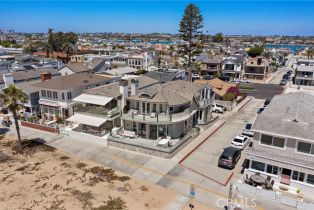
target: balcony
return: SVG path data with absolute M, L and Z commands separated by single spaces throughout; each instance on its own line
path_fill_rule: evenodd
M 75 107 L 74 110 L 75 113 L 82 113 L 91 115 L 100 117 L 111 118 L 120 114 L 120 111 L 118 107 L 111 109 L 100 106 L 81 106 L 79 107 Z
M 313 80 L 314 80 L 314 76 L 313 73 L 304 74 L 303 72 L 303 74 L 299 72 L 297 72 L 296 77 L 296 79 Z
M 159 124 L 169 124 L 177 122 L 180 122 L 188 119 L 194 114 L 198 111 L 196 110 L 190 111 L 190 108 L 188 108 L 183 111 L 178 113 L 172 114 L 161 113 L 159 114 L 154 113 L 146 114 L 142 113 L 138 113 L 138 110 L 130 110 L 130 111 L 126 113 L 122 113 L 122 119 L 129 120 L 137 122 L 141 122 Z

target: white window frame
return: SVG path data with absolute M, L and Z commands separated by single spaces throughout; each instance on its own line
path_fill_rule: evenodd
M 314 157 L 314 154 L 308 153 L 299 152 L 298 150 L 298 146 L 299 142 L 307 143 L 312 145 L 311 147 L 311 149 L 313 145 L 314 146 L 314 144 L 310 142 L 299 140 L 297 140 L 295 148 L 295 153 L 298 154 L 304 155 L 307 156 Z
M 262 146 L 268 147 L 270 148 L 282 150 L 286 150 L 286 146 L 288 138 L 286 138 L 279 136 L 275 135 L 265 134 L 263 135 L 272 136 L 272 138 L 276 137 L 279 138 L 284 139 L 285 143 L 284 141 L 284 146 L 283 148 L 274 146 L 272 145 L 268 145 L 261 143 L 261 140 L 263 133 L 260 133 L 259 136 L 259 145 Z

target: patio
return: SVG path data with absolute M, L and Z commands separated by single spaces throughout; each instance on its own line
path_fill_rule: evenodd
M 123 131 L 119 131 L 116 133 L 113 131 L 108 137 L 108 141 L 110 141 L 123 144 L 132 146 L 153 151 L 156 151 L 169 154 L 176 150 L 176 149 L 189 140 L 192 136 L 191 134 L 186 134 L 183 138 L 173 139 L 167 139 L 169 140 L 167 144 L 161 144 L 165 142 L 166 138 L 161 138 L 153 140 L 139 137 L 140 136 L 132 135 L 123 135 Z
M 310 193 L 308 192 L 312 191 L 312 188 L 307 188 L 307 189 L 299 185 L 294 184 L 290 183 L 289 184 L 285 181 L 285 177 L 276 177 L 271 175 L 267 175 L 263 173 L 245 170 L 240 181 L 238 182 L 243 183 L 249 185 L 253 187 L 271 192 L 277 193 L 284 194 L 288 196 L 293 197 L 297 199 L 301 199 L 314 200 L 314 196 Z

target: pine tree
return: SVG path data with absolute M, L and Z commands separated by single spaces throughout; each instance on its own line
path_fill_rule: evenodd
M 202 33 L 200 30 L 203 26 L 203 16 L 202 16 L 199 8 L 195 5 L 191 3 L 187 5 L 185 9 L 184 14 L 180 22 L 180 25 L 179 34 L 182 39 L 187 42 L 186 44 L 182 46 L 181 54 L 187 59 L 186 66 L 188 69 L 188 78 L 190 82 L 192 79 L 192 58 L 198 51 L 199 53 L 198 47 L 198 43 L 200 39 Z

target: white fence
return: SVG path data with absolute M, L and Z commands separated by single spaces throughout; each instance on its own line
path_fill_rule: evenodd
M 215 98 L 214 103 L 215 103 L 222 106 L 226 107 L 227 110 L 230 111 L 234 108 L 237 104 L 236 100 L 232 101 L 229 101 L 217 100 Z
M 313 210 L 314 208 L 314 204 L 301 200 L 303 199 L 292 198 L 294 197 L 285 196 L 278 192 L 267 190 L 262 189 L 255 187 L 242 183 L 238 183 L 237 182 L 236 187 L 239 192 L 244 192 L 252 194 L 256 196 L 257 197 L 261 197 L 266 198 L 285 205 L 293 207 L 297 209 L 304 210 Z

